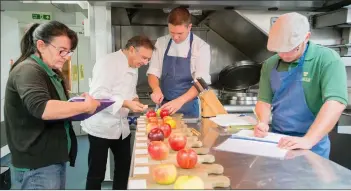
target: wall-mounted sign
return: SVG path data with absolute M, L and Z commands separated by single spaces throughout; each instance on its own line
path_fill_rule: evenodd
M 51 15 L 45 14 L 41 14 L 33 13 L 32 15 L 32 19 L 38 20 L 42 20 L 40 19 L 45 20 L 51 20 Z

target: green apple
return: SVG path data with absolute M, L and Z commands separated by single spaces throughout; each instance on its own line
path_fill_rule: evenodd
M 196 189 L 201 190 L 205 189 L 204 183 L 202 179 L 200 177 L 196 176 L 191 176 L 191 175 L 189 176 L 179 176 L 175 182 L 174 185 L 174 189 Z

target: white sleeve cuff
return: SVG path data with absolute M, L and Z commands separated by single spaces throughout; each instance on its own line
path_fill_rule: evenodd
M 116 115 L 122 107 L 123 105 L 124 100 L 123 99 L 121 96 L 113 96 L 111 99 L 116 102 L 112 105 L 112 109 L 109 110 L 109 111 L 112 115 Z
M 156 76 L 156 77 L 160 78 L 161 74 L 161 71 L 159 69 L 155 68 L 149 68 L 147 72 L 147 75 L 151 74 Z

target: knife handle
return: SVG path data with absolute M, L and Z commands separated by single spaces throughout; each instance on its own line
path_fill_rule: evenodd
M 205 82 L 203 78 L 199 77 L 198 79 L 197 77 L 197 80 L 200 84 L 204 90 L 208 90 L 209 88 L 209 87 L 206 82 Z
M 197 89 L 198 93 L 199 93 L 203 92 L 201 90 L 195 81 L 192 81 L 194 87 Z

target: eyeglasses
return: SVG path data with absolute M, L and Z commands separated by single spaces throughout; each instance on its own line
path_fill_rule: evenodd
M 151 58 L 146 57 L 141 55 L 140 53 L 140 49 L 135 47 L 136 53 L 137 55 L 141 57 L 141 60 L 142 58 L 144 62 L 145 60 L 148 64 L 149 63 Z
M 50 43 L 47 44 L 49 44 L 55 48 L 55 49 L 59 51 L 59 55 L 63 57 L 68 56 L 72 56 L 74 52 L 69 50 L 69 51 L 62 49 L 59 48 L 55 46 Z

